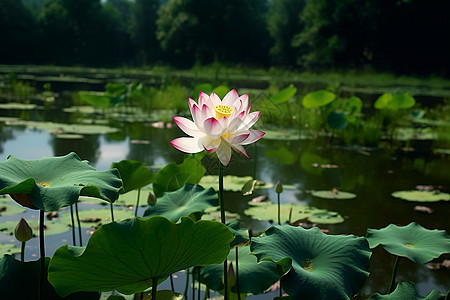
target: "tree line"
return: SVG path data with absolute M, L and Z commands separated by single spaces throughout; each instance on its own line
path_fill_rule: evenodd
M 239 66 L 267 67 L 272 66 L 298 70 L 314 70 L 371 68 L 377 70 L 419 75 L 450 75 L 449 19 L 450 1 L 444 0 L 221 0 L 0 0 L 0 64 L 46 64 L 104 66 L 136 66 L 161 64 L 185 68 L 217 62 Z

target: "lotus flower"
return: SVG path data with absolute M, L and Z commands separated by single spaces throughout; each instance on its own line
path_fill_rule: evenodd
M 261 111 L 250 112 L 251 106 L 248 105 L 249 99 L 247 94 L 240 96 L 233 88 L 222 100 L 213 92 L 209 97 L 206 93 L 200 92 L 198 104 L 193 99 L 189 99 L 189 106 L 193 121 L 182 117 L 177 116 L 173 118 L 176 123 L 189 137 L 183 137 L 177 138 L 171 141 L 172 145 L 179 150 L 188 153 L 196 153 L 205 150 L 210 153 L 216 152 L 220 161 L 224 166 L 228 165 L 231 158 L 232 149 L 248 158 L 247 152 L 243 146 L 255 142 L 261 138 L 265 133 L 258 130 L 250 130 L 250 128 L 259 118 Z

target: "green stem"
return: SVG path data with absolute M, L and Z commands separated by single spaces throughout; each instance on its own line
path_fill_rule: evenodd
M 24 262 L 25 248 L 25 242 L 22 242 L 21 245 L 21 261 Z
M 235 273 L 236 279 L 236 287 L 238 300 L 241 300 L 239 284 L 239 277 L 238 260 L 238 247 L 236 247 L 235 250 L 235 256 L 236 262 L 235 260 L 236 271 L 236 275 Z
M 172 292 L 175 292 L 174 289 L 173 274 L 170 275 L 170 280 L 171 288 Z
M 157 277 L 153 277 L 152 280 L 152 298 L 150 299 L 155 300 L 156 300 L 157 288 L 158 283 L 158 279 Z
M 135 211 L 135 217 L 137 217 L 138 209 L 139 205 L 140 195 L 141 190 L 139 187 L 138 191 L 136 204 Z
M 200 300 L 200 296 L 201 292 L 200 294 L 201 289 L 200 274 L 200 267 L 198 267 L 197 280 L 198 278 L 198 300 Z
M 73 246 L 76 246 L 76 242 L 75 229 L 74 219 L 73 208 L 73 204 L 71 204 L 70 207 L 71 218 L 72 228 L 72 234 L 73 242 Z
M 224 225 L 225 223 L 225 211 L 224 207 L 223 186 L 223 167 L 220 161 L 219 162 L 219 202 L 221 214 L 221 221 Z M 228 286 L 227 265 L 227 259 L 225 259 L 224 264 L 224 278 L 223 276 L 224 282 L 224 300 L 228 300 Z
M 449 290 L 446 295 L 444 300 L 448 300 L 450 295 L 450 290 Z
M 394 290 L 395 286 L 395 279 L 398 267 L 398 264 L 399 256 L 396 256 L 393 267 L 393 271 L 392 272 L 390 284 L 387 293 L 390 294 Z
M 280 193 L 277 193 L 278 207 L 278 221 L 279 225 L 281 225 L 280 210 Z
M 111 201 L 110 204 L 111 218 L 112 222 L 114 222 L 114 213 L 113 204 Z
M 78 207 L 78 202 L 75 202 L 75 210 L 77 221 L 78 226 L 79 238 L 80 245 L 81 247 L 83 246 L 82 239 L 82 233 L 81 224 L 79 216 Z
M 39 234 L 40 244 L 40 254 L 41 258 L 40 269 L 40 273 L 39 294 L 39 300 L 41 300 L 45 299 L 44 297 L 45 275 L 46 271 L 45 266 L 45 249 L 44 230 L 44 226 L 45 214 L 44 210 L 40 210 Z
M 196 299 L 195 298 L 195 266 L 192 270 L 192 300 Z
M 189 269 L 186 269 L 186 279 L 184 293 L 184 299 L 188 299 L 187 290 L 188 292 L 189 280 Z

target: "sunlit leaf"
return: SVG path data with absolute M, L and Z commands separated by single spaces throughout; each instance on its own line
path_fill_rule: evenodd
M 356 194 L 341 191 L 337 190 L 319 190 L 321 191 L 316 191 L 312 192 L 312 195 L 319 198 L 328 199 L 352 199 L 356 197 Z
M 221 85 L 214 88 L 212 92 L 219 96 L 219 98 L 223 99 L 225 96 L 230 90 L 228 87 Z
M 91 105 L 98 107 L 108 107 L 110 104 L 110 97 L 104 95 L 104 93 L 98 92 L 84 91 L 80 91 L 79 94 L 81 100 Z
M 406 226 L 397 226 L 393 224 L 381 229 L 368 229 L 366 237 L 370 244 L 370 248 L 374 248 L 380 245 L 388 252 L 394 255 L 405 257 L 413 261 L 413 262 L 422 264 L 430 261 L 445 253 L 450 253 L 450 239 L 445 230 L 430 230 L 426 229 L 414 222 L 413 222 Z
M 165 217 L 174 222 L 176 222 L 183 216 L 189 216 L 194 213 L 203 213 L 205 209 L 219 205 L 218 204 L 218 197 L 216 192 L 211 188 L 205 190 L 202 186 L 187 184 L 178 190 L 173 192 L 166 192 L 157 200 L 156 204 L 149 206 L 144 213 L 145 217 L 160 215 Z
M 383 94 L 378 98 L 374 104 L 375 109 L 384 109 L 384 108 L 396 110 L 401 109 L 409 108 L 414 106 L 415 104 L 415 100 L 413 97 L 406 93 L 398 93 L 396 94 L 387 93 Z
M 96 171 L 87 161 L 82 161 L 74 152 L 67 155 L 59 157 L 46 157 L 36 160 L 24 160 L 11 156 L 6 161 L 0 162 L 0 194 L 10 194 L 19 204 L 35 209 L 41 209 L 47 211 L 57 211 L 62 207 L 75 203 L 79 196 L 88 196 L 102 199 L 107 201 L 114 202 L 118 197 L 118 192 L 122 184 L 117 170 Z
M 76 291 L 105 291 L 116 290 L 125 294 L 130 294 L 144 291 L 152 285 L 152 278 L 156 278 L 160 283 L 171 274 L 194 266 L 201 266 L 223 262 L 229 252 L 229 245 L 233 238 L 231 231 L 222 223 L 202 220 L 195 223 L 191 218 L 182 218 L 181 223 L 176 224 L 161 216 L 157 216 L 143 220 L 138 218 L 129 219 L 119 222 L 114 222 L 103 226 L 93 233 L 86 247 L 63 246 L 56 250 L 49 267 L 49 280 L 59 294 L 64 296 Z
M 120 192 L 122 193 L 126 193 L 136 189 L 141 188 L 151 183 L 154 179 L 154 175 L 150 168 L 147 168 L 145 163 L 139 161 L 131 160 L 123 160 L 119 162 L 115 162 L 111 164 L 111 168 L 116 168 L 119 172 L 120 175 L 123 182 L 123 186 Z
M 281 278 L 281 287 L 294 299 L 348 299 L 354 296 L 364 284 L 369 274 L 368 270 L 371 253 L 366 239 L 362 237 L 358 238 L 352 235 L 327 235 L 321 232 L 319 228 L 315 227 L 307 229 L 285 225 L 271 227 L 260 237 L 252 239 L 251 248 L 252 253 L 261 261 L 273 261 L 281 266 L 285 274 Z
M 269 98 L 270 101 L 275 104 L 279 104 L 287 101 L 295 95 L 297 91 L 297 90 L 296 86 L 295 88 L 292 84 L 288 86 Z
M 309 93 L 303 98 L 302 103 L 305 108 L 315 108 L 327 105 L 329 103 L 335 100 L 336 96 L 334 93 L 324 90 L 321 90 Z
M 412 190 L 408 190 L 410 191 L 397 191 L 392 193 L 391 195 L 396 198 L 399 198 L 403 200 L 415 202 L 431 202 L 446 201 L 450 201 L 450 194 L 441 192 L 440 191 Z
M 224 190 L 229 191 L 241 192 L 245 184 L 253 180 L 252 176 L 243 176 L 225 175 L 223 178 Z M 212 187 L 216 190 L 220 189 L 219 188 L 219 177 L 216 175 L 204 175 L 198 184 L 206 188 Z M 273 184 L 260 181 L 256 180 L 255 184 L 254 189 L 262 189 L 269 188 L 273 187 Z

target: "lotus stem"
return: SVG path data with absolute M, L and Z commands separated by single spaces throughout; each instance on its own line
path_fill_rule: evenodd
M 200 294 L 201 289 L 200 274 L 200 267 L 198 267 L 197 280 L 198 278 L 198 300 L 200 300 L 200 296 L 201 292 Z
M 174 289 L 173 274 L 170 275 L 170 280 L 171 288 L 172 292 L 175 292 Z
M 158 282 L 158 278 L 156 277 L 152 277 L 152 295 L 151 299 L 154 300 L 156 300 L 157 288 Z
M 190 275 L 189 269 L 186 269 L 186 280 L 185 284 L 184 297 L 186 299 L 188 299 L 187 294 L 189 283 L 189 273 Z
M 110 202 L 111 217 L 112 222 L 114 222 L 114 213 L 113 204 L 114 203 Z
M 40 213 L 39 231 L 40 247 L 40 254 L 41 258 L 40 267 L 40 273 L 39 294 L 39 300 L 41 300 L 45 299 L 44 296 L 44 289 L 46 276 L 45 261 L 45 247 L 44 232 L 44 228 L 45 212 L 41 208 Z
M 281 225 L 280 210 L 280 193 L 277 193 L 277 197 L 278 209 L 278 224 Z
M 79 238 L 80 245 L 81 247 L 83 246 L 82 239 L 82 233 L 81 224 L 79 216 L 78 207 L 78 202 L 75 202 L 75 210 L 77 221 L 78 226 Z
M 221 216 L 221 221 L 224 225 L 226 223 L 225 214 L 224 204 L 223 189 L 223 167 L 221 162 L 219 162 L 219 201 Z M 225 259 L 224 264 L 224 273 L 223 277 L 224 281 L 224 300 L 228 300 L 228 286 L 227 265 L 227 259 Z
M 399 256 L 396 256 L 393 267 L 393 271 L 392 272 L 390 284 L 387 292 L 388 294 L 392 293 L 395 287 L 395 279 L 398 267 L 398 264 Z
M 239 285 L 239 277 L 238 260 L 238 247 L 236 247 L 235 250 L 235 254 L 236 262 L 235 260 L 236 270 L 236 275 L 235 273 L 236 279 L 236 287 L 238 300 L 241 300 Z
M 449 290 L 446 295 L 444 300 L 448 300 L 449 299 L 450 291 L 450 290 Z
M 74 219 L 73 208 L 73 204 L 71 204 L 70 207 L 71 218 L 72 228 L 72 232 L 73 246 L 76 246 L 76 242 L 75 229 Z
M 138 210 L 140 197 L 141 188 L 139 188 L 138 191 L 136 203 L 135 212 L 135 217 L 137 217 Z
M 192 270 L 192 300 L 196 299 L 195 298 L 195 266 Z
M 21 245 L 21 261 L 24 262 L 24 258 L 25 246 L 25 242 L 22 242 Z

